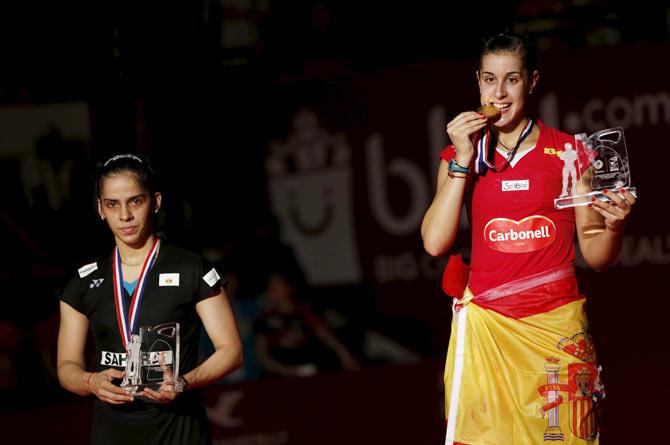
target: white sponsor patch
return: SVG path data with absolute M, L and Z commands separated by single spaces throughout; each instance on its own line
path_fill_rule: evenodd
M 173 362 L 173 356 L 172 351 L 155 351 L 147 353 L 142 353 L 140 359 L 140 364 L 143 366 L 160 366 L 171 365 Z M 102 351 L 100 365 L 126 368 L 126 353 L 121 353 L 105 351 Z
M 220 277 L 215 268 L 212 268 L 208 273 L 203 276 L 203 280 L 211 287 L 213 287 L 220 278 Z
M 101 360 L 100 364 L 105 366 L 124 367 L 126 366 L 126 353 L 120 353 L 105 351 L 101 351 Z
M 80 278 L 83 278 L 90 274 L 98 269 L 97 262 L 96 262 L 83 266 L 77 270 L 80 276 Z
M 518 191 L 525 191 L 529 190 L 529 182 L 528 178 L 523 180 L 508 180 L 502 181 L 502 185 L 501 188 L 503 192 Z
M 180 274 L 178 273 L 161 273 L 159 276 L 159 286 L 179 286 Z

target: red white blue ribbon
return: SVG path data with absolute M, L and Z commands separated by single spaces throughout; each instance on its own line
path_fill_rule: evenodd
M 494 164 L 496 143 L 498 141 L 493 137 L 493 133 L 488 126 L 476 135 L 474 142 L 476 146 L 475 171 L 478 174 L 484 174 L 489 168 L 495 170 Z M 508 151 L 508 156 L 505 165 L 511 161 L 520 145 L 531 133 L 534 125 L 534 121 L 529 119 L 521 133 L 517 142 L 513 149 Z
M 157 237 L 154 243 L 144 262 L 139 278 L 131 299 L 130 307 L 126 310 L 123 295 L 123 281 L 121 259 L 119 250 L 117 245 L 114 252 L 113 274 L 115 301 L 117 319 L 123 344 L 126 349 L 136 326 L 136 322 L 147 281 L 147 277 L 156 259 L 160 241 Z

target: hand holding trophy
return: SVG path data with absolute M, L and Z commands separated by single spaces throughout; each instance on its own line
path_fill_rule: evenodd
M 120 386 L 130 394 L 150 401 L 165 402 L 174 399 L 176 393 L 184 391 L 183 380 L 179 374 L 179 323 L 166 323 L 152 327 L 140 326 L 139 335 L 132 335 L 127 350 L 126 370 L 124 379 Z
M 562 191 L 559 197 L 554 200 L 555 207 L 560 209 L 586 205 L 592 202 L 592 198 L 607 202 L 612 200 L 612 193 L 626 189 L 633 197 L 637 196 L 635 187 L 631 187 L 631 179 L 624 133 L 621 127 L 600 130 L 589 137 L 584 133 L 576 134 L 574 145 L 566 143 L 564 147 L 557 148 L 556 154 L 563 163 L 562 186 Z

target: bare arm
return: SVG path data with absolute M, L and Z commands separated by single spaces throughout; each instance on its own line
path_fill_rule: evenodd
M 60 304 L 60 323 L 58 340 L 57 361 L 57 374 L 61 385 L 67 390 L 79 395 L 87 395 L 91 393 L 86 382 L 89 377 L 85 369 L 84 351 L 89 323 L 87 318 L 67 304 L 61 301 Z
M 60 302 L 60 324 L 58 340 L 57 365 L 57 372 L 59 381 L 64 388 L 78 395 L 84 395 L 93 394 L 101 400 L 113 404 L 121 404 L 134 400 L 124 390 L 111 383 L 113 379 L 123 377 L 124 372 L 116 369 L 108 369 L 99 373 L 85 371 L 84 351 L 89 323 L 87 318 L 66 303 Z
M 593 201 L 591 207 L 575 207 L 575 215 L 579 246 L 584 259 L 590 267 L 598 271 L 603 270 L 611 266 L 618 256 L 622 245 L 625 222 L 629 216 L 635 203 L 635 197 L 626 191 L 621 195 L 611 191 L 607 194 L 612 201 L 608 203 L 597 200 Z
M 457 232 L 466 184 L 466 175 L 454 172 L 453 177 L 449 177 L 446 162 L 441 162 L 438 174 L 437 192 L 422 221 L 421 233 L 425 250 L 433 256 L 439 256 L 448 251 L 454 241 Z M 481 114 L 474 112 L 465 112 L 460 114 L 448 124 L 447 131 L 454 145 L 456 152 L 455 160 L 460 166 L 469 167 L 474 156 L 474 149 L 471 136 L 486 125 L 486 120 Z
M 443 255 L 453 245 L 458 229 L 458 224 L 463 203 L 463 199 L 466 186 L 466 179 L 464 174 L 453 174 L 459 177 L 448 177 L 447 162 L 441 161 L 438 173 L 438 190 L 422 221 L 421 233 L 425 250 L 433 256 Z
M 200 301 L 196 306 L 196 310 L 216 351 L 201 364 L 183 376 L 188 383 L 188 388 L 205 386 L 214 382 L 241 366 L 243 362 L 243 352 L 236 322 L 225 292 L 222 287 L 218 295 Z

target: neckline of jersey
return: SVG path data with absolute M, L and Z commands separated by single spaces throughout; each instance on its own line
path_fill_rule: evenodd
M 509 167 L 513 168 L 517 165 L 519 161 L 525 157 L 528 154 L 535 151 L 535 149 L 539 146 L 545 132 L 543 129 L 543 122 L 542 124 L 539 118 L 535 120 L 539 133 L 537 140 L 534 146 L 526 150 L 521 153 L 517 153 L 514 157 L 509 163 Z M 507 158 L 507 152 L 503 150 L 498 146 L 496 146 L 496 152 L 502 156 L 503 158 Z
M 160 239 L 160 247 L 156 258 L 154 264 L 148 274 L 153 274 L 156 267 L 162 260 L 166 254 L 166 250 L 169 245 L 164 238 L 159 237 Z M 114 248 L 108 258 L 110 261 L 114 261 Z M 125 279 L 123 283 L 126 283 Z

